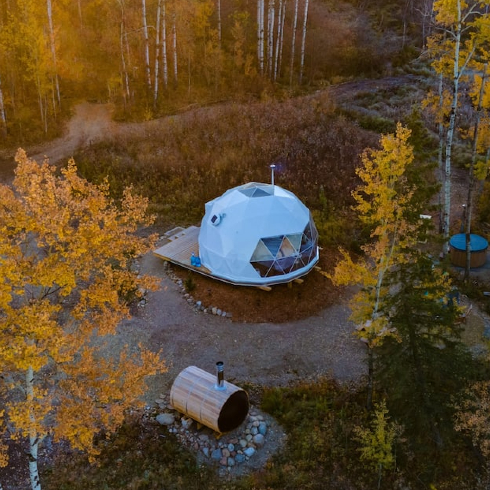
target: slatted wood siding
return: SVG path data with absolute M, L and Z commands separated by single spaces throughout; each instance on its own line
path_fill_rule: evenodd
M 216 389 L 216 376 L 215 376 L 195 366 L 189 366 L 178 375 L 173 384 L 170 393 L 170 403 L 175 409 L 219 433 L 227 432 L 236 428 L 243 423 L 248 413 L 249 407 L 248 394 L 240 388 L 224 380 L 224 390 Z

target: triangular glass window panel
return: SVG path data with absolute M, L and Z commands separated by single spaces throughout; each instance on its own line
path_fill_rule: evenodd
M 279 250 L 278 257 L 289 257 L 293 255 L 296 251 L 295 249 L 287 237 L 284 237 L 281 245 Z
M 280 261 L 285 259 L 280 259 L 275 261 L 274 261 L 273 265 L 269 271 L 267 275 L 270 276 L 282 275 L 286 273 L 283 268 L 281 263 L 282 262 Z
M 255 187 L 251 187 L 253 188 L 244 188 L 240 189 L 240 192 L 245 195 L 249 197 L 252 197 L 255 191 Z
M 308 261 L 302 255 L 298 260 L 298 268 L 301 268 L 307 265 L 308 263 Z
M 276 236 L 272 237 L 262 238 L 262 241 L 266 246 L 269 250 L 273 257 L 276 257 L 282 243 L 283 235 L 279 235 L 281 236 Z
M 273 265 L 274 261 L 269 261 L 253 262 L 252 265 L 256 271 L 260 274 L 261 277 L 266 277 L 269 275 L 269 271 Z M 276 275 L 274 273 L 270 275 Z
M 311 220 L 306 226 L 303 233 L 310 239 L 312 239 L 311 223 Z
M 313 246 L 313 242 L 310 236 L 305 232 L 302 236 L 301 248 L 300 249 L 301 253 L 303 253 L 307 250 L 311 248 Z
M 294 234 L 286 235 L 287 238 L 291 243 L 296 252 L 300 250 L 302 235 L 301 233 L 298 233 Z
M 297 270 L 303 268 L 305 265 L 301 259 L 299 258 L 298 258 L 294 265 L 294 268 L 291 270 Z
M 308 251 L 307 255 L 305 254 L 307 257 L 307 262 L 309 263 L 314 258 L 316 250 L 317 249 L 313 247 Z
M 273 260 L 274 256 L 263 242 L 262 240 L 259 240 L 252 256 L 250 260 L 250 262 L 254 262 L 268 260 Z
M 270 196 L 271 194 L 262 188 L 256 187 L 251 197 L 261 197 Z
M 286 258 L 277 259 L 276 262 L 275 266 L 276 268 L 276 263 L 284 272 L 285 273 L 289 273 L 292 269 L 293 268 L 296 261 L 296 257 L 284 257 Z

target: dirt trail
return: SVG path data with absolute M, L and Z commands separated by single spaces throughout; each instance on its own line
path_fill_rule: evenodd
M 41 148 L 37 148 L 31 158 L 41 162 L 46 156 L 51 163 L 55 163 L 65 158 L 70 158 L 78 148 L 88 146 L 96 142 L 107 140 L 112 138 L 117 131 L 117 124 L 112 121 L 113 107 L 111 104 L 96 104 L 85 102 L 76 106 L 74 112 L 73 116 L 67 124 L 65 136 L 52 141 L 48 143 Z

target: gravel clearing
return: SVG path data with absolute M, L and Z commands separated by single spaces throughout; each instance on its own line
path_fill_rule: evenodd
M 232 319 L 203 313 L 187 302 L 182 290 L 167 274 L 165 262 L 149 253 L 141 260 L 141 272 L 151 274 L 159 278 L 161 282 L 160 290 L 148 293 L 145 304 L 139 307 L 134 316 L 121 324 L 115 341 L 124 345 L 135 345 L 139 343 L 155 351 L 161 351 L 169 372 L 153 377 L 147 397 L 149 402 L 169 390 L 177 374 L 190 365 L 194 365 L 206 371 L 214 372 L 216 361 L 224 361 L 226 379 L 238 385 L 249 384 L 268 386 L 285 386 L 300 380 L 314 379 L 320 376 L 330 376 L 341 382 L 357 381 L 364 373 L 365 346 L 352 334 L 356 326 L 349 320 L 350 310 L 346 302 L 332 306 L 309 318 L 285 323 L 262 323 L 236 322 Z M 228 305 L 216 305 L 226 310 Z

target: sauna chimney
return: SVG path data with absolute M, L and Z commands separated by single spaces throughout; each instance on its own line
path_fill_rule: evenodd
M 216 363 L 216 380 L 215 389 L 223 391 L 227 389 L 226 388 L 224 382 L 224 362 L 220 361 Z

